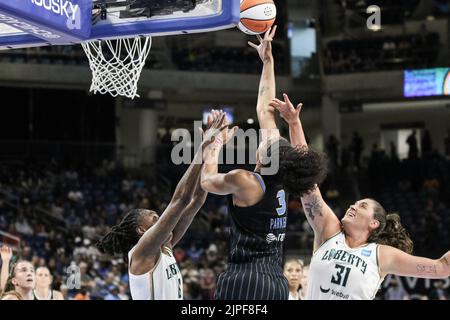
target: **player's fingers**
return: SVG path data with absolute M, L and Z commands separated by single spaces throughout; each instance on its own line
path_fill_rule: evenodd
M 219 129 L 221 133 L 223 131 L 227 128 L 228 128 L 228 123 L 227 125 L 224 125 Z
M 204 132 L 202 128 L 200 127 L 198 127 L 198 131 L 200 135 L 202 138 L 203 141 L 204 133 Z
M 211 127 L 211 126 L 213 122 L 213 115 L 211 112 L 208 116 L 207 121 L 207 126 L 208 128 Z
M 234 136 L 239 129 L 239 128 L 240 127 L 236 126 L 231 129 L 231 133 L 230 138 Z
M 249 41 L 248 40 L 248 44 L 252 47 L 256 49 L 258 48 L 258 45 L 255 44 Z
M 298 110 L 300 112 L 302 108 L 303 104 L 304 103 L 299 103 L 296 108 L 296 110 Z
M 276 98 L 275 98 L 272 100 L 281 105 L 282 105 L 286 102 L 280 100 Z
M 289 98 L 287 94 L 285 93 L 283 93 L 284 101 L 287 103 L 291 103 Z
M 224 121 L 226 114 L 222 111 L 221 111 L 218 124 L 220 125 L 218 126 L 223 126 L 223 125 L 227 126 L 227 123 L 226 125 Z
M 269 40 L 271 31 L 271 28 L 270 28 L 265 32 L 264 37 L 265 40 Z
M 257 38 L 260 42 L 261 44 L 263 42 L 263 38 L 258 34 L 256 36 Z
M 277 29 L 277 25 L 275 25 L 272 29 L 271 34 L 270 32 L 270 37 L 273 39 L 275 35 Z

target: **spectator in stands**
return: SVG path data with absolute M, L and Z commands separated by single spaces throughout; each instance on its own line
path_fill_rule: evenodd
M 448 294 L 445 289 L 444 286 L 444 282 L 441 280 L 434 282 L 434 287 L 430 294 L 430 299 L 435 300 L 447 300 L 449 299 Z
M 82 288 L 75 296 L 73 300 L 91 300 L 90 297 L 90 293 L 86 288 Z
M 20 234 L 29 236 L 33 234 L 33 229 L 25 218 L 24 215 L 20 215 L 17 219 L 16 223 L 15 224 L 15 228 Z
M 289 291 L 289 300 L 300 300 L 299 291 L 300 287 L 300 283 L 302 275 L 303 269 L 304 264 L 302 260 L 294 258 L 290 258 L 285 262 L 283 270 L 284 275 L 288 281 Z
M 392 142 L 391 140 L 390 145 L 390 159 L 396 161 L 398 161 L 399 160 L 397 150 L 397 148 L 393 140 Z
M 200 273 L 200 284 L 202 300 L 213 300 L 216 286 L 216 281 L 214 273 L 212 269 L 208 268 L 204 268 Z
M 411 45 L 410 41 L 408 41 L 406 36 L 404 36 L 399 43 L 398 47 L 399 51 L 399 53 L 403 56 L 409 56 Z
M 353 134 L 351 145 L 351 150 L 353 154 L 354 158 L 354 164 L 359 170 L 360 166 L 360 161 L 362 153 L 364 149 L 364 142 L 361 136 L 355 131 Z
M 444 140 L 445 151 L 445 155 L 447 159 L 450 159 L 450 130 L 448 130 L 447 133 L 447 135 Z
M 305 300 L 306 296 L 307 288 L 308 277 L 309 269 L 309 265 L 305 265 L 307 266 L 304 266 L 302 272 L 302 276 L 300 282 L 299 299 L 301 300 Z
M 60 291 L 63 298 L 63 300 L 69 299 L 68 298 L 69 294 L 68 290 L 69 292 L 67 285 L 63 284 L 61 284 L 59 288 L 59 292 Z
M 40 267 L 36 269 L 36 286 L 33 292 L 33 296 L 35 300 L 64 300 L 63 295 L 59 291 L 51 289 L 51 285 L 53 280 L 53 278 L 48 268 L 44 266 L 45 267 Z
M 327 143 L 326 141 L 326 149 L 329 157 L 334 168 L 337 168 L 338 166 L 338 154 L 339 142 L 337 138 L 332 134 L 328 137 Z
M 348 147 L 344 147 L 341 151 L 341 167 L 343 171 L 346 171 L 349 166 L 350 166 L 351 158 L 351 153 L 349 148 Z
M 418 143 L 416 135 L 416 130 L 413 130 L 411 134 L 407 137 L 406 143 L 407 143 L 409 147 L 408 156 L 409 159 L 416 159 L 418 156 Z
M 127 293 L 127 285 L 122 283 L 121 283 L 118 288 L 119 288 L 119 292 L 118 296 L 120 299 L 121 300 L 129 300 L 130 298 L 128 294 Z
M 429 130 L 425 130 L 424 134 L 421 140 L 421 148 L 423 157 L 427 157 L 427 156 L 431 155 L 432 149 L 432 141 L 431 136 Z
M 104 300 L 121 300 L 119 294 L 119 288 L 117 286 L 113 286 L 109 289 L 109 293 L 105 296 Z
M 422 23 L 422 24 L 418 33 L 419 39 L 419 44 L 421 45 L 425 45 L 427 42 L 427 38 L 429 34 L 427 27 L 425 23 Z
M 390 283 L 389 287 L 386 292 L 384 296 L 385 300 L 407 300 L 409 299 L 408 294 L 404 288 L 402 284 L 397 278 L 393 278 Z

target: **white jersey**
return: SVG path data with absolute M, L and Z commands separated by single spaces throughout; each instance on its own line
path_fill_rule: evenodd
M 182 276 L 172 252 L 169 248 L 164 247 L 164 251 L 161 251 L 160 257 L 152 270 L 142 275 L 133 275 L 130 271 L 131 256 L 135 249 L 135 246 L 128 252 L 129 268 L 129 279 L 131 296 L 133 300 L 183 300 L 183 285 Z
M 378 245 L 375 243 L 371 243 L 365 246 L 356 248 L 351 248 L 347 246 L 344 233 L 341 232 L 324 242 L 321 246 L 314 254 L 311 261 L 308 277 L 308 283 L 306 297 L 307 300 L 370 300 L 374 298 L 378 290 L 383 279 L 380 276 L 378 261 Z

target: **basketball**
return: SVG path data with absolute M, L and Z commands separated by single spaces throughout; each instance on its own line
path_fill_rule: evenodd
M 274 24 L 276 16 L 276 7 L 273 0 L 241 0 L 240 7 L 240 21 L 238 27 L 240 30 L 247 34 L 252 35 L 260 34 L 266 32 Z

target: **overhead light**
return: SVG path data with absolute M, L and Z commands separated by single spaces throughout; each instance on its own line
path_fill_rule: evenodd
M 381 30 L 381 26 L 374 24 L 369 26 L 369 30 L 376 32 L 380 31 Z
M 254 119 L 250 118 L 247 120 L 247 123 L 251 125 L 252 124 L 254 124 Z

